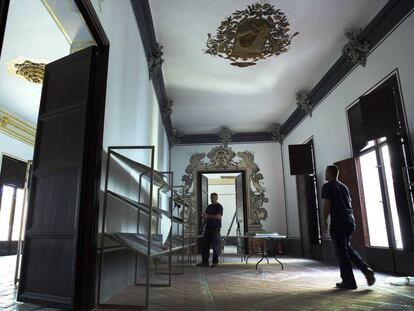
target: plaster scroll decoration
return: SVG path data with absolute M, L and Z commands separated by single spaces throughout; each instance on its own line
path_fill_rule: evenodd
M 284 137 L 281 130 L 281 126 L 279 123 L 275 123 L 272 127 L 270 131 L 270 132 L 272 135 L 272 139 L 273 141 L 278 143 L 283 144 L 283 141 Z
M 219 140 L 222 145 L 226 148 L 228 147 L 228 145 L 231 141 L 234 134 L 230 129 L 224 126 L 221 126 L 219 130 L 219 135 L 220 139 Z
M 313 106 L 310 99 L 309 92 L 305 91 L 299 91 L 296 95 L 297 105 L 299 109 L 305 112 L 311 117 L 312 117 L 312 114 Z
M 270 57 L 279 55 L 288 51 L 292 40 L 299 32 L 291 34 L 289 23 L 286 16 L 280 9 L 276 9 L 273 5 L 262 1 L 249 5 L 243 10 L 237 10 L 221 22 L 217 29 L 216 36 L 208 34 L 205 53 L 208 54 L 230 60 L 232 66 L 245 67 L 255 65 L 257 61 Z
M 349 41 L 347 44 L 345 44 L 342 50 L 342 54 L 345 55 L 348 61 L 354 64 L 361 64 L 364 68 L 366 65 L 366 61 L 368 56 L 369 50 L 369 43 L 365 41 L 360 39 L 361 34 L 363 30 L 361 28 L 358 32 L 352 31 L 346 32 L 345 35 Z
M 166 105 L 163 109 L 162 114 L 163 120 L 164 120 L 171 116 L 173 110 L 172 109 L 173 105 L 174 107 L 174 102 L 172 100 L 168 100 Z
M 173 132 L 172 137 L 169 138 L 169 142 L 170 146 L 172 146 L 180 143 L 181 141 L 181 137 L 184 135 L 175 128 L 173 128 Z
M 25 62 L 20 63 L 16 63 L 14 66 L 16 70 L 16 74 L 24 78 L 28 81 L 37 84 L 42 84 L 45 70 L 45 63 L 37 63 L 27 60 L 23 61 Z
M 208 153 L 193 153 L 190 158 L 190 162 L 185 171 L 185 175 L 181 176 L 184 188 L 184 197 L 194 218 L 186 220 L 187 226 L 186 230 L 188 234 L 197 234 L 199 226 L 199 213 L 201 207 L 197 206 L 198 187 L 197 186 L 198 181 L 197 178 L 199 172 L 218 171 L 241 171 L 245 172 L 246 206 L 247 229 L 249 233 L 263 232 L 263 226 L 261 222 L 267 219 L 267 212 L 263 205 L 269 201 L 265 194 L 266 190 L 263 184 L 263 177 L 258 166 L 254 161 L 254 155 L 251 151 L 235 152 L 230 148 L 222 146 L 212 148 Z
M 149 74 L 151 80 L 155 75 L 161 68 L 164 61 L 162 57 L 163 55 L 163 46 L 160 46 L 157 42 L 157 48 L 155 53 L 154 54 L 149 56 L 148 60 Z

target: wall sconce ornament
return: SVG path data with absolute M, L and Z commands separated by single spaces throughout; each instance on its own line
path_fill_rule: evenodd
M 162 57 L 163 55 L 163 46 L 160 46 L 157 42 L 157 46 L 155 54 L 149 56 L 148 60 L 149 74 L 151 80 L 155 75 L 161 68 L 164 61 Z
M 162 114 L 163 120 L 167 119 L 172 113 L 172 108 L 174 105 L 172 100 L 168 100 L 166 105 L 163 109 Z
M 296 94 L 297 105 L 299 109 L 305 112 L 311 117 L 312 117 L 312 113 L 313 107 L 310 99 L 309 92 L 305 91 L 301 91 Z
M 223 147 L 226 148 L 227 148 L 229 143 L 231 142 L 233 134 L 234 134 L 230 129 L 224 126 L 221 126 L 219 130 L 219 140 Z
M 43 81 L 45 69 L 46 64 L 42 63 L 38 63 L 32 62 L 28 60 L 23 61 L 25 62 L 19 64 L 19 63 L 14 64 L 14 66 L 16 70 L 16 74 L 21 76 L 23 77 L 30 82 L 38 84 L 41 84 Z
M 354 64 L 360 64 L 365 67 L 369 51 L 369 43 L 359 39 L 362 32 L 362 28 L 358 32 L 352 31 L 344 33 L 349 41 L 347 44 L 345 44 L 342 50 L 342 54 L 345 55 L 348 61 Z
M 173 134 L 171 138 L 170 136 L 169 142 L 170 146 L 171 146 L 182 143 L 181 142 L 181 137 L 184 135 L 175 128 L 173 128 Z
M 275 123 L 272 127 L 270 132 L 272 135 L 272 139 L 273 141 L 278 143 L 283 144 L 283 141 L 284 137 L 281 131 L 281 126 L 279 123 Z
M 240 67 L 246 67 L 255 65 L 257 61 L 281 54 L 287 52 L 292 40 L 298 33 L 289 34 L 289 23 L 286 16 L 280 9 L 276 9 L 273 5 L 266 3 L 255 3 L 242 10 L 237 10 L 230 16 L 224 19 L 219 26 L 215 37 L 208 33 L 205 53 L 210 55 L 217 56 L 230 60 L 232 65 Z

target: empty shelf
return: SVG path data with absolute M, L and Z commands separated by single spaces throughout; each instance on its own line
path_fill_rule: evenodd
M 130 167 L 134 169 L 138 172 L 142 174 L 148 181 L 150 178 L 151 167 L 145 165 L 130 159 L 127 157 L 119 153 L 112 150 L 111 149 L 111 154 L 122 162 L 126 164 Z M 158 171 L 154 170 L 154 184 L 160 187 L 164 191 L 166 192 L 171 190 L 171 189 L 168 184 L 164 179 L 164 175 Z

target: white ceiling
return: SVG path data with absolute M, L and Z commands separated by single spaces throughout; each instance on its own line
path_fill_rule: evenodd
M 244 68 L 231 66 L 229 61 L 203 53 L 208 32 L 215 35 L 217 27 L 224 18 L 237 10 L 246 8 L 254 0 L 150 0 L 151 8 L 157 40 L 164 46 L 164 60 L 163 71 L 168 97 L 174 101 L 172 120 L 175 127 L 186 134 L 201 133 L 215 133 L 222 124 L 234 131 L 266 131 L 275 122 L 282 123 L 295 108 L 296 93 L 301 90 L 310 90 L 328 70 L 341 54 L 342 47 L 347 41 L 344 35 L 345 31 L 365 27 L 385 4 L 387 0 L 267 0 L 287 15 L 291 31 L 300 33 L 293 40 L 289 51 L 279 56 L 260 61 L 255 66 Z

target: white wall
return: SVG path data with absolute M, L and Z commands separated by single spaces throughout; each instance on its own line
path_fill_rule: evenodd
M 286 221 L 282 170 L 280 144 L 276 143 L 256 143 L 252 144 L 231 144 L 230 146 L 235 152 L 242 151 L 250 151 L 254 153 L 255 161 L 264 177 L 263 181 L 264 185 L 267 190 L 265 194 L 268 198 L 270 202 L 263 204 L 268 213 L 268 218 L 263 222 L 263 228 L 269 232 L 278 232 L 282 234 L 286 234 Z M 181 145 L 172 147 L 171 156 L 171 165 L 174 172 L 175 185 L 181 185 L 181 178 L 185 173 L 185 168 L 188 166 L 191 154 L 197 152 L 202 152 L 206 153 L 212 149 L 215 145 Z
M 220 184 L 222 185 L 214 184 L 209 184 L 208 190 L 210 198 L 211 193 L 217 193 L 219 202 L 223 207 L 222 227 L 221 234 L 226 235 L 229 228 L 231 224 L 232 219 L 236 210 L 236 193 L 235 184 L 230 185 Z M 235 235 L 237 226 L 236 221 L 232 227 L 230 235 Z
M 295 176 L 289 176 L 288 144 L 302 144 L 313 135 L 314 140 L 315 156 L 319 187 L 323 185 L 323 172 L 325 167 L 333 162 L 351 157 L 351 148 L 347 125 L 346 108 L 380 81 L 397 68 L 401 82 L 402 96 L 405 106 L 411 140 L 414 144 L 414 89 L 412 85 L 414 80 L 414 42 L 413 38 L 414 30 L 414 15 L 412 14 L 369 55 L 366 67 L 358 66 L 319 104 L 313 112 L 312 117 L 308 117 L 290 134 L 286 137 L 283 146 L 286 193 L 289 235 L 291 237 L 300 237 Z
M 108 146 L 149 145 L 155 146 L 155 169 L 167 172 L 169 168 L 169 152 L 168 141 L 163 126 L 157 100 L 152 83 L 149 79 L 147 60 L 137 24 L 130 1 L 108 0 L 106 1 L 93 1 L 94 7 L 96 11 L 110 42 L 108 76 L 103 144 L 103 163 L 101 191 L 104 185 L 106 153 Z M 102 291 L 103 297 L 108 297 L 118 290 L 123 288 L 133 281 L 135 258 L 130 252 L 106 252 Z M 136 232 L 137 213 L 134 209 L 129 209 L 112 198 L 108 203 L 107 223 L 106 230 L 118 232 Z M 109 184 L 111 189 L 125 196 L 136 199 L 138 195 L 137 183 L 132 171 L 119 165 L 114 165 Z M 145 152 L 128 153 L 146 165 L 150 165 L 150 152 Z
M 32 160 L 34 150 L 33 146 L 29 145 L 0 132 L 0 169 L 1 167 L 2 155 L 5 154 L 24 161 Z

